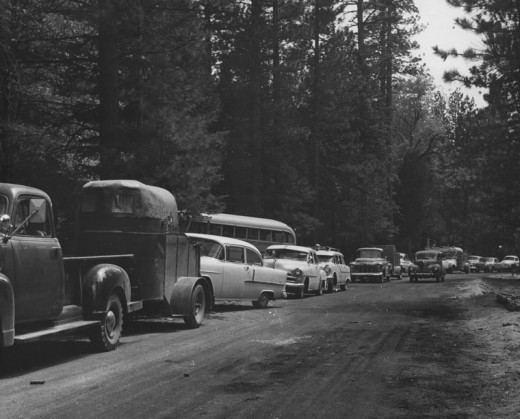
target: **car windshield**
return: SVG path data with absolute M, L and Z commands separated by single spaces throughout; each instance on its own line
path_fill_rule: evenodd
M 217 242 L 212 240 L 196 238 L 197 243 L 200 244 L 201 255 L 209 257 L 216 259 L 223 259 L 224 254 L 222 246 Z
M 479 257 L 472 256 L 468 258 L 470 261 L 478 261 L 479 259 Z
M 318 253 L 318 258 L 319 262 L 328 263 L 334 262 L 334 256 L 324 255 L 319 255 Z
M 358 252 L 358 258 L 381 258 L 381 251 L 376 249 L 360 249 Z
M 420 254 L 416 254 L 416 260 L 436 260 L 438 254 L 436 253 L 418 253 Z
M 283 259 L 299 260 L 303 261 L 307 260 L 308 253 L 306 252 L 290 249 L 268 249 L 266 252 L 266 258 Z
M 515 257 L 513 256 L 506 256 L 504 259 L 504 261 L 514 261 L 515 259 Z
M 484 261 L 487 262 L 494 262 L 495 260 L 495 258 L 491 258 L 487 257 L 489 258 L 484 258 Z

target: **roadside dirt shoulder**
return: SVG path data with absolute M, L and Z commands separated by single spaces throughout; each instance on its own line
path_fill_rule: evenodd
M 520 359 L 518 355 L 520 351 L 520 312 L 509 311 L 497 301 L 497 294 L 503 293 L 520 296 L 520 278 L 509 275 L 491 275 L 484 278 L 467 283 L 463 288 L 461 298 L 467 311 L 464 324 L 469 332 L 474 336 L 476 344 L 473 348 L 469 348 L 468 358 L 475 363 L 473 367 L 482 372 L 481 377 L 483 381 L 480 397 L 482 404 L 476 406 L 475 414 L 483 418 L 491 413 L 495 417 L 518 417 L 520 410 Z

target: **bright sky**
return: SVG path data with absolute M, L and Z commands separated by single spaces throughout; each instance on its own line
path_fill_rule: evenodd
M 470 66 L 463 58 L 450 58 L 445 61 L 433 54 L 432 47 L 436 45 L 443 49 L 449 49 L 456 48 L 460 53 L 469 47 L 477 49 L 482 45 L 479 38 L 475 35 L 458 27 L 454 21 L 456 17 L 464 17 L 464 10 L 460 8 L 454 8 L 450 6 L 443 0 L 415 0 L 415 4 L 419 10 L 421 22 L 427 28 L 416 38 L 420 46 L 419 53 L 430 70 L 437 86 L 448 94 L 459 86 L 463 92 L 474 98 L 477 106 L 485 106 L 486 102 L 482 98 L 482 91 L 475 89 L 466 89 L 459 83 L 455 82 L 447 84 L 441 79 L 445 70 L 457 69 L 461 74 L 468 74 L 467 70 Z

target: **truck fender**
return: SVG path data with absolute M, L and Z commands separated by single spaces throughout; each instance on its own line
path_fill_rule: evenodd
M 15 308 L 14 304 L 14 295 L 11 283 L 8 277 L 3 274 L 0 274 L 0 322 L 1 326 L 0 347 L 12 346 L 14 343 L 14 312 Z
M 204 290 L 207 310 L 208 311 L 212 310 L 213 302 L 213 291 L 211 281 L 205 277 L 179 277 L 176 282 L 173 288 L 170 301 L 170 306 L 173 314 L 183 315 L 189 315 L 191 308 L 191 295 L 196 285 L 201 284 Z
M 105 304 L 110 296 L 114 291 L 119 293 L 123 307 L 123 311 L 127 313 L 127 304 L 131 299 L 131 288 L 129 276 L 125 270 L 119 266 L 112 264 L 99 264 L 92 267 L 87 273 L 82 280 L 83 298 L 83 307 L 85 311 L 91 313 L 106 310 Z

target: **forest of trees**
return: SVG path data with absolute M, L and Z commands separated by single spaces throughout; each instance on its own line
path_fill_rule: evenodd
M 278 219 L 294 227 L 300 244 L 326 244 L 341 248 L 348 257 L 359 246 L 377 242 L 397 244 L 399 249 L 410 253 L 429 244 L 459 245 L 475 254 L 502 257 L 505 253 L 520 252 L 520 2 L 516 0 L 446 0 L 469 13 L 456 24 L 482 35 L 484 51 L 435 51 L 442 57 L 453 55 L 476 63 L 468 76 L 451 71 L 444 76 L 454 84 L 451 95 L 439 94 L 422 62 L 414 56 L 414 36 L 421 28 L 414 0 L 0 0 L 0 182 L 28 184 L 46 190 L 54 201 L 61 235 L 67 236 L 72 230 L 76 192 L 87 180 L 117 178 L 135 179 L 170 190 L 187 213 L 224 212 Z M 455 88 L 457 83 L 489 89 L 486 108 L 481 108 Z

